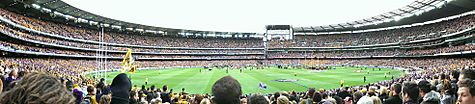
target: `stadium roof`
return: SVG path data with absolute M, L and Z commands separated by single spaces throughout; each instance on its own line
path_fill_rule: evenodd
M 352 21 L 343 23 L 328 25 L 319 26 L 299 27 L 294 27 L 294 32 L 313 33 L 326 32 L 349 31 L 369 29 L 382 28 L 386 27 L 404 25 L 423 22 L 440 18 L 447 17 L 453 15 L 458 14 L 472 10 L 474 10 L 475 1 L 471 0 L 415 0 L 414 2 L 401 8 L 385 13 L 371 17 L 360 20 Z

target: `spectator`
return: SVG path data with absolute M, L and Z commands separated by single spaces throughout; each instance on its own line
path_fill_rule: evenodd
M 459 84 L 460 82 L 460 81 L 467 78 L 471 79 L 475 79 L 475 69 L 463 69 L 460 74 L 458 78 Z
M 212 104 L 210 100 L 207 98 L 206 98 L 202 100 L 199 104 Z
M 418 83 L 419 92 L 419 96 L 423 98 L 422 99 L 418 101 L 421 102 L 427 102 L 427 101 L 431 102 L 435 102 L 440 103 L 440 99 L 441 97 L 439 93 L 435 91 L 430 87 L 432 87 L 430 83 L 428 81 L 424 80 L 423 80 Z
M 111 104 L 128 104 L 129 102 L 129 97 L 132 85 L 131 87 L 131 83 L 129 78 L 128 78 L 126 74 L 122 73 L 118 75 L 113 79 L 111 86 L 110 84 L 110 86 L 112 94 Z
M 285 96 L 281 96 L 277 98 L 277 104 L 291 104 L 291 103 L 287 97 Z
M 280 95 L 280 92 L 275 92 L 271 100 L 272 100 L 271 103 L 272 104 L 276 104 L 277 102 L 277 98 L 280 97 L 281 93 Z
M 164 85 L 162 88 L 163 91 L 160 93 L 160 98 L 162 99 L 162 103 L 167 103 L 165 102 L 171 103 L 172 102 L 171 99 L 171 95 L 172 91 L 170 90 L 169 92 L 168 87 L 167 85 Z
M 384 104 L 402 104 L 403 102 L 399 95 L 401 91 L 401 84 L 397 83 L 392 85 L 390 91 L 392 92 L 389 94 L 393 94 L 386 100 L 382 100 L 384 101 Z
M 262 95 L 258 94 L 253 94 L 249 99 L 248 104 L 270 104 L 270 103 L 266 97 Z
M 83 94 L 84 94 L 82 90 L 81 89 L 78 84 L 74 84 L 73 91 L 72 92 L 74 96 L 76 99 L 76 104 L 80 104 L 82 101 L 84 97 Z
M 96 88 L 101 88 L 105 87 L 106 83 L 105 85 L 105 79 L 103 78 L 101 78 L 99 83 L 97 85 L 96 83 Z
M 301 104 L 309 104 L 313 103 L 313 98 L 312 98 L 314 93 L 316 92 L 315 88 L 309 88 L 304 97 L 301 101 L 301 102 L 298 103 Z
M 96 92 L 94 87 L 92 86 L 87 86 L 87 94 L 85 98 L 84 97 L 84 101 L 88 100 L 86 101 L 90 103 L 87 104 L 98 104 L 96 98 Z
M 2 94 L 3 88 L 3 79 L 0 78 L 0 96 Z
M 418 85 L 414 82 L 404 82 L 402 88 L 402 93 L 403 103 L 406 104 L 419 104 L 418 100 L 419 98 L 419 90 Z
M 442 89 L 440 90 L 442 98 L 441 96 L 441 104 L 455 104 L 456 102 L 455 91 L 453 87 L 452 89 L 452 86 L 449 80 L 443 80 L 442 83 Z
M 111 104 L 111 96 L 109 95 L 105 95 L 101 96 L 100 101 L 99 99 L 99 104 Z
M 459 89 L 457 93 L 458 93 L 458 100 L 459 104 L 473 104 L 475 101 L 475 81 L 467 78 L 467 79 L 460 80 L 460 83 L 458 85 Z
M 11 82 L 15 81 L 15 80 L 17 77 L 17 70 L 16 69 L 12 69 L 8 75 L 8 76 L 5 80 L 6 86 L 8 87 L 13 86 L 10 84 L 14 84 Z
M 358 100 L 356 104 L 373 104 L 374 103 L 372 98 L 368 96 L 364 96 L 362 97 Z
M 354 101 L 353 99 L 354 102 L 352 103 L 357 103 L 360 99 L 361 98 L 362 98 L 364 94 L 360 91 L 355 91 L 357 92 L 353 93 L 353 97 Z
M 47 75 L 43 73 L 30 73 L 25 76 L 24 79 L 19 81 L 17 85 L 10 90 L 3 93 L 0 97 L 0 103 L 7 104 L 70 104 L 74 103 L 75 99 L 72 95 L 71 92 L 67 91 L 65 87 L 59 82 L 59 80 L 51 76 Z
M 371 98 L 373 102 L 373 104 L 382 104 L 382 102 L 379 97 L 375 96 L 372 96 Z
M 387 88 L 383 86 L 381 87 L 380 88 L 379 95 L 378 96 L 380 99 L 380 101 L 384 101 L 384 99 L 388 99 L 389 96 L 388 95 Z
M 318 103 L 322 101 L 322 97 L 320 93 L 315 91 L 312 98 L 313 102 Z
M 212 87 L 212 92 L 214 96 L 213 101 L 217 104 L 239 104 L 240 102 L 240 100 L 239 99 L 242 93 L 240 84 L 237 80 L 230 76 L 226 76 L 216 81 Z M 250 101 L 249 103 L 251 103 Z

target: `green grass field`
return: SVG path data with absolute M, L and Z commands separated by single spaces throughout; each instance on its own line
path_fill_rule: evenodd
M 368 68 L 361 73 L 353 71 L 361 68 L 347 67 L 336 67 L 336 70 L 328 70 L 321 72 L 314 72 L 304 69 L 280 69 L 273 67 L 262 70 L 253 70 L 245 69 L 241 74 L 240 70 L 230 70 L 227 74 L 225 69 L 214 69 L 211 71 L 205 70 L 202 68 L 176 68 L 156 70 L 139 70 L 134 74 L 128 74 L 132 80 L 132 84 L 139 87 L 145 84 L 145 79 L 148 78 L 148 83 L 147 87 L 154 85 L 160 88 L 165 84 L 175 91 L 181 91 L 182 88 L 185 88 L 187 92 L 194 93 L 211 93 L 211 87 L 215 81 L 224 76 L 230 75 L 238 80 L 241 85 L 243 93 L 253 93 L 257 92 L 264 93 L 273 93 L 277 91 L 289 91 L 293 90 L 298 91 L 306 91 L 308 87 L 329 89 L 332 88 L 336 88 L 340 87 L 340 80 L 344 80 L 344 85 L 346 86 L 363 85 L 363 76 L 367 77 L 367 83 L 377 82 L 383 80 L 390 80 L 393 74 L 396 78 L 400 77 L 404 73 L 398 70 L 384 69 L 380 71 L 377 69 Z M 109 72 L 107 77 L 109 85 L 111 80 L 120 72 Z M 276 79 L 296 79 L 296 82 L 277 82 Z M 267 89 L 263 90 L 258 87 L 258 86 L 261 81 L 267 85 Z M 388 72 L 392 73 L 387 75 L 386 79 L 383 74 Z M 367 73 L 368 70 L 370 74 Z

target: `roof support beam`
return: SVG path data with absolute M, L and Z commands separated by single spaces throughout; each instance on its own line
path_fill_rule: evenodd
M 385 18 L 391 18 L 385 15 L 379 15 Z
M 375 17 L 371 17 L 371 18 L 376 20 L 380 21 L 382 20 Z
M 369 22 L 373 22 L 365 19 L 364 19 L 362 20 L 364 21 Z
M 428 4 L 415 0 L 416 3 L 423 4 L 424 6 L 427 5 L 428 5 Z
M 391 11 L 392 12 L 388 12 L 390 13 L 398 16 L 401 16 L 401 14 L 398 14 Z
M 335 29 L 333 26 L 329 25 L 329 27 L 332 27 L 330 28 Z
M 324 31 L 326 31 L 326 29 L 322 26 L 318 26 Z
M 431 3 L 424 3 L 416 0 L 415 2 L 421 4 L 423 4 L 425 6 L 429 5 L 435 7 L 437 7 L 431 4 L 434 2 L 439 0 L 433 0 L 429 2 Z
M 345 28 L 343 25 L 339 24 L 338 24 L 341 28 Z
M 417 8 L 413 6 L 409 5 L 407 7 L 417 10 L 417 9 L 421 9 L 419 8 Z
M 317 33 L 315 29 L 316 28 L 314 28 L 311 26 L 310 26 L 312 30 L 312 32 Z
M 302 27 L 301 26 L 302 31 L 304 34 L 305 36 L 306 34 L 306 32 L 304 28 Z
M 398 9 L 398 10 L 403 12 L 406 13 L 410 13 L 410 12 L 402 9 Z

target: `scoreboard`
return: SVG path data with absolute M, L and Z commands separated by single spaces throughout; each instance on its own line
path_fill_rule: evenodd
M 266 25 L 266 32 L 265 36 L 264 41 L 276 39 L 281 40 L 288 40 L 293 39 L 293 30 L 291 25 Z

